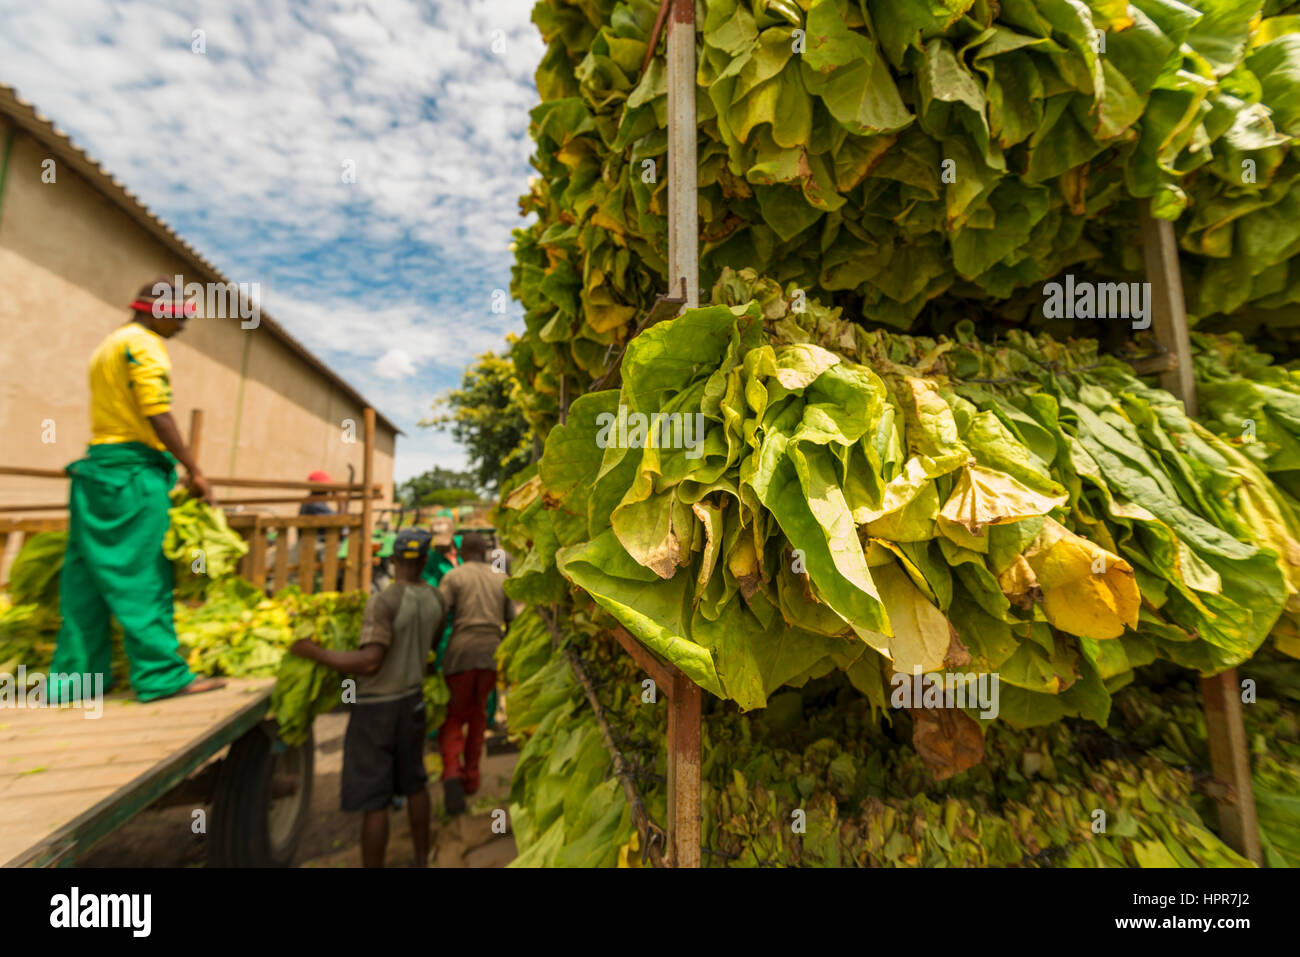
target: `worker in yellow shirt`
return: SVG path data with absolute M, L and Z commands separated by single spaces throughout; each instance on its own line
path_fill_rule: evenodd
M 177 460 L 188 471 L 187 486 L 193 495 L 211 499 L 209 484 L 196 464 L 171 414 L 170 360 L 163 341 L 179 332 L 194 309 L 165 277 L 143 287 L 131 305 L 131 320 L 106 337 L 90 359 L 91 435 L 86 457 L 69 465 L 70 487 L 68 543 L 59 582 L 62 623 L 51 667 L 50 693 L 54 701 L 71 699 L 76 685 L 66 676 L 102 673 L 105 688 L 111 683 L 110 615 L 121 623 L 133 687 L 141 701 L 217 689 L 225 682 L 195 677 L 179 652 L 173 617 L 173 570 L 161 547 L 169 525 L 169 490 L 175 485 Z

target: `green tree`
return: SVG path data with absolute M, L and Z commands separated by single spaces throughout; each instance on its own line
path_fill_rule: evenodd
M 481 485 L 473 473 L 435 467 L 400 484 L 397 489 L 398 497 L 402 503 L 411 506 L 436 504 L 440 505 L 459 504 L 463 501 L 478 501 L 481 497 Z
M 465 371 L 460 388 L 451 390 L 435 402 L 434 410 L 441 413 L 418 423 L 448 431 L 466 450 L 472 475 L 481 488 L 494 493 L 504 481 L 527 466 L 532 457 L 532 433 L 519 404 L 519 387 L 512 362 L 507 357 L 493 353 L 484 353 Z

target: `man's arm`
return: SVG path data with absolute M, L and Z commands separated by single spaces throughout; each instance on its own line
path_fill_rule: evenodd
M 186 484 L 192 494 L 215 504 L 209 484 L 199 468 L 183 438 L 173 416 L 168 411 L 147 417 L 164 446 L 186 470 L 188 476 Z
M 314 661 L 341 673 L 365 676 L 371 676 L 378 672 L 385 658 L 388 649 L 386 645 L 371 642 L 354 651 L 337 651 L 325 648 L 307 639 L 300 639 L 290 646 L 289 652 Z
M 449 621 L 454 622 L 455 592 L 455 579 L 450 577 L 452 572 L 448 572 L 439 583 L 437 590 L 444 609 L 444 622 Z

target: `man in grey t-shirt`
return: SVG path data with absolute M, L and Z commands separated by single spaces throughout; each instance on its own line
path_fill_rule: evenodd
M 464 796 L 476 793 L 480 783 L 480 762 L 487 721 L 486 702 L 496 683 L 495 653 L 506 625 L 513 617 L 513 605 L 504 593 L 505 575 L 487 563 L 487 541 L 478 533 L 463 534 L 459 553 L 465 562 L 447 572 L 439 583 L 439 592 L 453 628 L 441 666 L 450 691 L 447 719 L 437 734 L 443 762 L 443 782 L 446 810 L 453 815 L 465 809 Z
M 444 613 L 439 593 L 420 578 L 432 536 L 424 529 L 404 529 L 394 541 L 395 580 L 366 603 L 358 651 L 334 652 L 306 639 L 295 642 L 290 651 L 356 678 L 357 699 L 352 709 L 345 737 L 342 779 L 342 810 L 364 812 L 362 827 L 362 863 L 368 867 L 383 867 L 388 835 L 388 810 L 395 796 L 406 796 L 417 867 L 428 865 L 430 808 L 423 754 L 427 725 L 422 685 L 433 640 L 442 632 Z

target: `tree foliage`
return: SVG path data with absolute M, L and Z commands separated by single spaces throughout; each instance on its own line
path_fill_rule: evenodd
M 409 506 L 434 505 L 456 506 L 465 502 L 480 500 L 481 486 L 475 474 L 468 471 L 458 471 L 439 467 L 435 467 L 400 484 L 397 489 L 399 501 Z
M 465 448 L 470 465 L 470 472 L 478 487 L 491 491 L 498 489 L 504 481 L 527 466 L 531 460 L 533 436 L 518 401 L 519 386 L 510 359 L 494 353 L 484 353 L 465 371 L 460 388 L 451 390 L 434 403 L 435 415 L 418 423 L 423 427 L 436 427 L 448 432 Z

